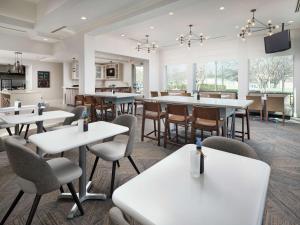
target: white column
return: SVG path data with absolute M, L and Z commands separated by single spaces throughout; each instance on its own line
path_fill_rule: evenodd
M 294 97 L 295 111 L 294 109 L 295 115 L 293 116 L 298 117 L 300 117 L 300 29 L 298 29 L 294 31 L 294 40 L 292 40 L 292 49 L 294 53 Z
M 80 70 L 79 79 L 79 93 L 84 94 L 94 94 L 95 92 L 96 77 L 95 66 L 95 57 L 94 40 L 94 36 L 84 35 L 83 42 L 83 49 L 81 49 L 79 60 L 79 72 Z
M 245 45 L 245 43 L 239 42 L 238 43 L 238 59 L 239 63 L 238 74 L 238 98 L 243 99 L 245 99 L 248 94 L 249 90 L 248 79 L 248 59 L 247 48 Z

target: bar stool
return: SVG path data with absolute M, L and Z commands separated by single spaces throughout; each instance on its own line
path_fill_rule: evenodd
M 95 104 L 96 116 L 97 114 L 97 110 L 101 111 L 100 112 L 100 119 L 103 120 L 107 120 L 107 114 L 108 110 L 111 110 L 112 114 L 112 118 L 114 118 L 114 110 L 115 112 L 114 107 L 116 107 L 112 104 L 108 103 L 106 103 L 104 98 L 100 97 L 96 97 L 95 100 Z
M 259 111 L 260 113 L 260 119 L 262 122 L 263 114 L 263 110 L 264 106 L 263 102 L 261 98 L 261 96 L 253 96 L 250 95 L 246 96 L 247 101 L 248 100 L 252 100 L 254 102 L 248 107 L 248 111 Z
M 154 140 L 157 140 L 158 142 L 158 146 L 160 146 L 161 132 L 161 125 L 160 121 L 165 118 L 166 113 L 164 112 L 162 112 L 160 103 L 156 102 L 154 102 L 144 101 L 143 109 L 142 124 L 142 128 L 141 141 L 144 141 L 144 137 Z M 149 133 L 145 135 L 145 121 L 146 119 L 153 120 L 154 130 Z M 153 132 L 154 134 L 154 136 L 158 138 L 155 138 L 150 136 Z M 156 129 L 156 122 L 157 120 L 158 128 L 159 129 Z
M 203 141 L 204 137 L 203 132 L 206 131 L 210 131 L 212 135 L 214 130 L 215 131 L 216 131 L 218 137 L 220 133 L 220 128 L 222 128 L 222 134 L 224 137 L 224 120 L 220 120 L 220 113 L 219 108 L 212 107 L 208 107 L 194 106 L 193 109 L 193 119 L 191 133 L 191 143 L 194 143 L 197 129 L 201 130 L 201 138 Z
M 250 134 L 249 117 L 249 113 L 248 108 L 247 108 L 243 110 L 239 110 L 235 112 L 235 116 L 236 118 L 240 118 L 242 121 L 242 130 L 240 131 L 235 129 L 235 132 L 239 134 L 234 136 L 241 138 L 244 143 L 244 139 L 245 135 L 247 135 L 247 139 L 250 140 Z M 245 120 L 246 118 L 246 123 L 247 131 L 245 132 Z
M 75 98 L 75 107 L 80 105 L 84 105 L 84 95 L 76 95 Z
M 168 142 L 169 143 L 177 145 L 181 145 L 178 142 L 178 125 L 183 126 L 184 126 L 185 131 L 185 135 L 184 137 L 185 141 L 185 145 L 186 143 L 187 145 L 188 139 L 187 135 L 190 118 L 188 111 L 188 107 L 187 105 L 169 104 L 168 104 L 166 108 L 165 130 L 164 137 L 164 147 L 166 147 Z M 171 138 L 170 125 L 171 123 L 175 124 L 176 132 L 176 142 L 172 141 Z M 169 139 L 168 137 L 169 134 Z
M 88 108 L 89 112 L 89 115 L 92 122 L 96 121 L 96 108 L 95 110 L 96 101 L 95 97 L 91 96 L 84 96 L 84 105 Z
M 217 93 L 211 93 L 207 95 L 209 96 L 207 97 L 212 98 L 221 98 L 221 94 Z
M 158 91 L 151 91 L 151 93 L 150 91 L 151 97 L 158 97 Z
M 165 92 L 161 91 L 160 94 L 162 96 L 168 96 L 169 95 L 167 91 Z

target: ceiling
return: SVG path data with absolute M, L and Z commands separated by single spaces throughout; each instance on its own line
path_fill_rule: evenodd
M 150 34 L 150 41 L 154 41 L 160 46 L 166 46 L 174 44 L 177 44 L 176 39 L 179 35 L 188 33 L 188 24 L 193 24 L 195 33 L 202 33 L 206 36 L 213 37 L 226 36 L 223 38 L 235 38 L 241 28 L 251 16 L 250 10 L 254 8 L 257 9 L 256 15 L 257 19 L 266 22 L 272 19 L 272 23 L 280 25 L 282 22 L 295 21 L 288 28 L 300 28 L 300 13 L 295 13 L 296 0 L 253 0 L 249 1 L 233 0 L 208 0 L 206 1 L 198 1 L 192 4 L 188 4 L 178 9 L 170 9 L 159 16 L 156 16 L 151 19 L 125 27 L 110 32 L 114 35 L 118 36 L 125 35 L 125 38 L 141 40 L 146 34 Z M 171 11 L 175 14 L 170 17 L 169 13 Z M 221 5 L 226 8 L 224 10 L 220 10 Z

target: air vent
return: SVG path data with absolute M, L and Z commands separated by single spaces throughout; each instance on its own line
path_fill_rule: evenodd
M 297 3 L 295 11 L 296 13 L 299 12 L 300 8 L 300 0 L 298 0 Z
M 52 31 L 51 32 L 51 33 L 55 33 L 61 30 L 66 28 L 66 26 L 61 26 L 63 27 L 60 27 Z
M 26 33 L 26 31 L 13 28 L 2 26 L 0 26 L 0 28 L 2 28 L 8 30 L 15 31 L 19 32 Z

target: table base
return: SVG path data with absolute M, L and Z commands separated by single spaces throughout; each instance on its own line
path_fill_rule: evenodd
M 80 197 L 79 198 L 79 199 L 81 203 L 88 200 L 106 200 L 106 195 L 101 193 L 89 193 L 88 191 L 90 190 L 92 183 L 90 180 L 86 186 L 86 192 L 84 196 Z M 74 204 L 69 213 L 67 217 L 69 219 L 71 219 L 75 217 L 80 216 L 80 211 L 79 213 L 78 208 L 76 204 Z M 61 193 L 58 197 L 58 199 L 73 199 L 71 193 Z M 79 193 L 76 194 L 79 196 Z

